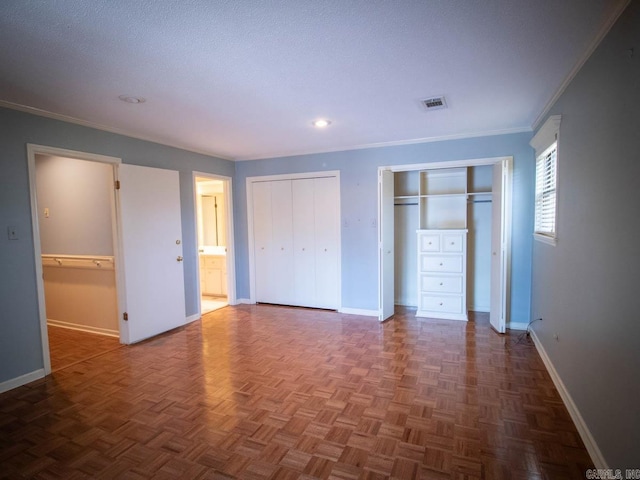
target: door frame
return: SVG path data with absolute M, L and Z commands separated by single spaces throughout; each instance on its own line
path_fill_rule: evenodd
M 504 163 L 509 171 L 512 171 L 513 156 L 502 156 L 500 157 L 494 157 L 462 160 L 444 161 L 416 164 L 406 164 L 383 166 L 378 167 L 378 178 L 381 178 L 382 171 L 390 171 L 394 173 L 399 172 L 469 167 L 502 164 Z M 505 267 L 507 271 L 502 293 L 506 299 L 506 310 L 504 313 L 506 326 L 510 323 L 508 308 L 510 303 L 510 270 L 511 244 L 510 240 L 511 234 L 509 230 L 505 244 L 506 252 L 506 258 Z M 382 247 L 379 241 L 378 250 L 378 303 L 379 307 L 378 314 L 379 318 L 383 318 L 382 305 L 384 280 L 383 277 L 383 265 L 381 259 L 381 249 Z M 383 234 L 382 230 L 383 224 L 381 217 L 382 213 L 383 200 L 380 188 L 378 188 L 378 239 L 381 239 Z M 510 217 L 511 212 L 512 195 L 502 195 L 506 203 L 505 210 Z M 505 186 L 510 192 L 512 187 L 512 175 L 508 175 L 508 180 L 509 184 Z M 510 218 L 507 218 L 507 227 L 511 224 Z
M 50 351 L 47 324 L 43 274 L 41 241 L 40 236 L 37 197 L 36 168 L 36 155 L 48 155 L 79 160 L 90 161 L 112 165 L 114 183 L 117 178 L 117 168 L 122 162 L 121 158 L 27 143 L 27 156 L 31 215 L 37 290 L 41 337 L 41 345 L 45 375 L 49 375 L 51 371 Z M 122 266 L 119 220 L 117 200 L 115 188 L 110 190 L 110 196 L 113 250 L 116 269 L 115 279 L 117 295 L 117 305 L 120 343 L 127 343 L 128 337 L 128 331 L 126 323 L 122 320 L 122 313 L 125 302 L 123 289 Z
M 202 316 L 200 279 L 202 272 L 200 271 L 198 245 L 198 224 L 197 189 L 196 178 L 206 178 L 214 180 L 219 180 L 223 182 L 223 190 L 225 202 L 226 242 L 227 302 L 230 306 L 238 303 L 236 295 L 236 282 L 235 261 L 233 208 L 232 179 L 231 177 L 209 173 L 193 171 L 192 178 L 194 205 L 195 251 L 197 252 L 196 261 L 197 280 L 196 287 L 198 302 L 198 315 Z

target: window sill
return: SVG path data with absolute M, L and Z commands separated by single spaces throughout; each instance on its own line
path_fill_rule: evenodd
M 534 239 L 542 243 L 548 244 L 554 246 L 556 246 L 557 242 L 557 238 L 537 233 L 534 233 Z

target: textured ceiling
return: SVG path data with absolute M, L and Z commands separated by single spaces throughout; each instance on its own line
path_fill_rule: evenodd
M 505 132 L 528 130 L 627 1 L 609 0 L 272 0 L 2 0 L 0 7 L 0 102 L 37 109 L 110 130 L 231 159 L 249 159 Z M 443 93 L 450 108 L 431 112 L 421 109 L 419 99 Z M 117 99 L 124 94 L 144 97 L 147 102 L 132 106 Z M 330 118 L 332 125 L 324 130 L 313 129 L 311 121 L 320 117 Z

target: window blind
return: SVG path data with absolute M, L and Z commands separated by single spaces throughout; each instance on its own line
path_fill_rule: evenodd
M 555 237 L 556 209 L 556 181 L 557 159 L 557 142 L 555 142 L 537 158 L 536 161 L 536 179 L 535 202 L 535 233 L 551 237 Z

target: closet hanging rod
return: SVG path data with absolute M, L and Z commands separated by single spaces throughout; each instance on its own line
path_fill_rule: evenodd
M 54 267 L 91 269 L 114 270 L 114 256 L 99 256 L 77 255 L 66 255 L 42 254 L 41 258 L 43 266 L 48 267 Z
M 416 206 L 419 204 L 417 203 L 394 203 L 394 206 Z
M 467 201 L 467 203 L 490 203 L 493 201 L 491 200 L 476 200 L 472 201 Z

